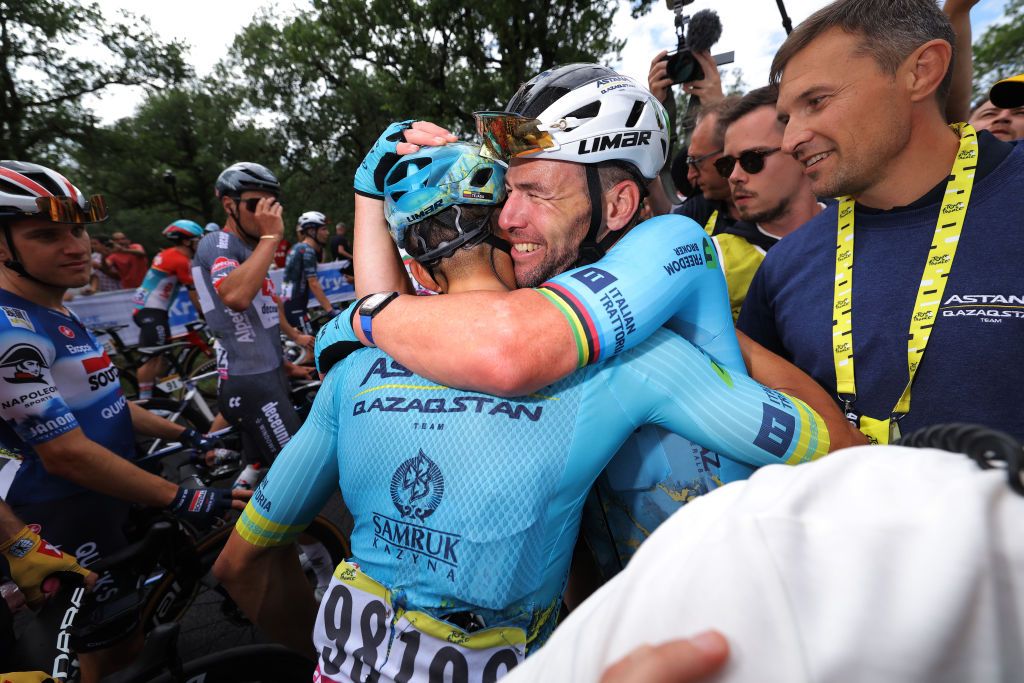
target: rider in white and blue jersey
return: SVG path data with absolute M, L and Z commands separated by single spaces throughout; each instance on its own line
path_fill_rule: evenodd
M 84 567 L 127 544 L 122 529 L 131 503 L 163 508 L 205 523 L 231 506 L 231 490 L 184 488 L 133 465 L 135 432 L 188 443 L 204 450 L 210 446 L 201 435 L 156 416 L 125 400 L 116 368 L 101 345 L 62 301 L 67 288 L 87 283 L 91 273 L 90 240 L 85 226 L 107 220 L 106 205 L 101 196 L 86 197 L 60 173 L 36 164 L 0 160 L 0 434 L 0 495 L 21 519 L 62 550 L 76 555 Z M 135 647 L 141 645 L 141 632 L 128 623 L 126 628 L 88 643 L 71 643 L 81 656 L 83 677 L 131 657 Z M 95 602 L 108 605 L 125 588 L 106 575 L 96 583 Z M 101 658 L 88 655 L 93 650 L 108 650 Z
M 433 671 L 469 672 L 470 679 L 494 680 L 542 643 L 554 628 L 586 493 L 624 440 L 641 424 L 657 423 L 751 466 L 808 461 L 827 453 L 829 440 L 824 423 L 806 404 L 731 372 L 673 332 L 659 330 L 640 346 L 607 362 L 585 367 L 566 379 L 529 396 L 507 399 L 442 386 L 416 375 L 378 350 L 360 348 L 346 316 L 323 328 L 317 342 L 318 367 L 326 376 L 308 421 L 279 456 L 238 523 L 216 570 L 242 608 L 279 625 L 296 614 L 269 614 L 265 604 L 246 603 L 245 589 L 260 581 L 255 569 L 274 548 L 290 543 L 339 485 L 355 521 L 351 561 L 341 564 L 321 605 L 314 632 L 321 680 L 362 680 L 368 674 L 387 680 L 426 680 Z M 394 239 L 415 257 L 414 272 L 424 286 L 444 292 L 504 290 L 514 284 L 509 246 L 491 232 L 491 219 L 503 196 L 504 166 L 478 156 L 470 145 L 453 145 L 402 158 L 386 178 L 385 204 Z M 729 318 L 727 294 L 717 262 L 704 260 L 682 277 L 722 285 L 708 287 L 709 307 L 716 297 Z M 670 242 L 687 253 L 709 254 L 707 235 L 696 225 Z M 366 297 L 354 306 L 362 326 L 387 304 L 388 296 Z M 601 269 L 589 267 L 568 272 L 554 287 L 576 280 L 598 288 Z M 273 589 L 288 594 L 283 579 Z M 284 600 L 297 611 L 302 601 Z

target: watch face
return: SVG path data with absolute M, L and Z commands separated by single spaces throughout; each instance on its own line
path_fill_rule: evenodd
M 378 307 L 384 303 L 395 294 L 392 292 L 380 292 L 369 296 L 361 305 L 359 311 L 360 315 L 373 315 Z

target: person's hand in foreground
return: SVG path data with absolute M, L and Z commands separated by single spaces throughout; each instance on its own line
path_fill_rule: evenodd
M 669 641 L 658 645 L 642 645 L 607 669 L 601 679 L 600 683 L 697 683 L 718 670 L 725 664 L 729 653 L 728 641 L 717 631 L 708 631 L 689 638 Z

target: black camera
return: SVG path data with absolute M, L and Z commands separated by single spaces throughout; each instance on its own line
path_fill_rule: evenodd
M 667 76 L 672 79 L 672 84 L 680 84 L 704 79 L 705 75 L 702 66 L 694 57 L 691 50 L 684 45 L 675 51 L 668 54 L 667 59 Z
M 689 17 L 683 13 L 683 8 L 695 0 L 665 0 L 668 7 L 674 11 L 677 37 L 677 49 L 667 55 L 667 75 L 674 84 L 686 83 L 704 79 L 705 73 L 700 63 L 694 56 L 694 52 L 709 51 L 721 36 L 722 26 L 717 14 L 711 10 L 702 10 Z M 733 53 L 715 56 L 716 64 L 721 65 L 732 61 Z

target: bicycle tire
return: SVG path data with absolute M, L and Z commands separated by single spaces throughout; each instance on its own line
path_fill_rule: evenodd
M 308 683 L 312 678 L 316 666 L 314 662 L 283 646 L 274 644 L 258 644 L 241 646 L 195 659 L 184 664 L 183 669 L 186 681 L 202 681 L 226 683 Z M 147 683 L 173 683 L 174 679 L 169 672 L 152 679 L 147 679 Z
M 245 618 L 220 586 L 204 580 L 231 533 L 233 525 L 229 523 L 196 540 L 193 548 L 201 569 L 200 575 L 190 576 L 168 571 L 144 602 L 142 610 L 143 629 L 147 632 L 159 624 L 175 621 L 182 623 L 181 639 L 184 647 L 200 648 L 208 652 L 227 649 L 257 638 L 256 628 Z M 351 556 L 350 546 L 341 531 L 325 517 L 316 516 L 304 533 L 325 547 L 334 566 Z M 314 590 L 320 586 L 311 582 L 311 586 Z
M 192 379 L 197 376 L 216 371 L 217 367 L 216 358 L 206 354 L 200 347 L 192 347 L 185 354 L 182 364 L 186 379 Z M 219 379 L 215 376 L 197 382 L 196 387 L 202 396 L 213 408 L 213 412 L 218 412 L 216 407 L 219 390 Z

